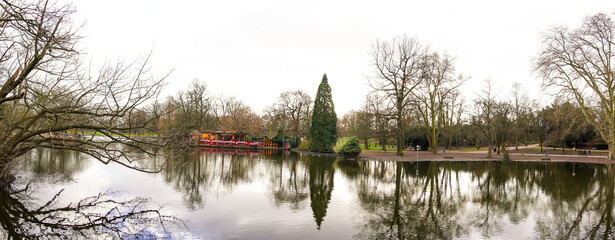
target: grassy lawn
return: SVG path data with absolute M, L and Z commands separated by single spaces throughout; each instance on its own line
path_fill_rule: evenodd
M 375 151 L 382 150 L 382 147 L 380 146 L 370 145 L 368 150 L 368 151 L 377 150 Z M 391 147 L 387 146 L 386 149 L 388 151 L 396 151 L 396 147 Z M 365 146 L 361 144 L 360 146 L 362 150 L 367 150 L 363 147 Z

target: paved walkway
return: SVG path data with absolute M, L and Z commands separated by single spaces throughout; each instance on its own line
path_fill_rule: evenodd
M 404 151 L 404 156 L 399 156 L 395 155 L 395 151 L 364 151 L 361 155 L 360 159 L 365 160 L 394 161 L 501 161 L 503 155 L 492 154 L 492 158 L 487 158 L 487 151 L 473 152 L 461 152 L 451 151 L 441 152 L 434 154 L 424 151 L 419 151 L 417 156 L 417 151 Z M 513 161 L 524 161 L 547 162 L 572 162 L 587 163 L 610 164 L 615 164 L 615 160 L 607 160 L 605 156 L 586 156 L 570 155 L 550 154 L 546 156 L 542 154 L 516 153 L 510 153 L 509 158 Z

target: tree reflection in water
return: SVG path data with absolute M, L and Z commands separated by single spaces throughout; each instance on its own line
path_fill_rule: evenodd
M 164 154 L 166 163 L 162 173 L 166 182 L 171 185 L 176 189 L 184 193 L 184 202 L 192 211 L 203 207 L 205 199 L 204 194 L 207 196 L 217 196 L 221 194 L 232 192 L 233 188 L 241 182 L 251 182 L 255 170 L 263 156 L 254 154 L 247 150 L 210 153 L 206 151 L 175 151 L 171 150 Z
M 384 162 L 350 161 L 291 153 L 210 150 L 198 151 L 170 151 L 163 154 L 164 158 L 148 160 L 154 170 L 162 167 L 161 177 L 183 195 L 185 205 L 192 210 L 204 208 L 207 199 L 233 193 L 238 186 L 263 187 L 270 200 L 268 206 L 254 206 L 264 208 L 288 208 L 291 214 L 308 214 L 310 218 L 293 219 L 294 223 L 301 223 L 307 236 L 313 236 L 311 230 L 326 234 L 338 224 L 352 225 L 348 231 L 358 239 L 423 239 L 490 238 L 586 239 L 613 239 L 615 174 L 612 166 L 555 163 L 501 162 Z M 104 194 L 86 199 L 67 207 L 53 207 L 58 204 L 35 204 L 25 193 L 6 186 L 1 191 L 0 212 L 5 233 L 15 237 L 38 236 L 46 231 L 52 234 L 106 234 L 117 237 L 126 234 L 149 234 L 153 224 L 160 219 L 174 224 L 179 223 L 172 218 L 161 216 L 156 207 L 142 199 L 120 201 Z M 61 182 L 70 180 L 85 167 L 79 156 L 66 152 L 34 152 L 22 167 L 32 172 L 32 182 L 42 185 L 50 179 Z M 83 224 L 72 219 L 91 219 L 103 216 L 114 221 L 96 224 L 90 228 L 63 228 L 61 224 Z M 279 215 L 263 216 L 273 224 L 286 220 L 288 212 L 279 211 Z M 353 222 L 340 222 L 340 213 L 360 219 Z M 340 203 L 345 204 L 352 212 L 340 210 Z M 352 202 L 336 202 L 338 195 Z M 315 227 L 310 227 L 303 220 L 315 222 Z M 263 194 L 257 189 L 248 194 Z M 350 187 L 340 186 L 333 184 L 346 183 Z M 522 227 L 524 236 L 516 231 Z M 93 210 L 106 210 L 95 214 Z M 235 213 L 228 213 L 232 219 Z M 51 222 L 52 227 L 44 225 Z
M 365 225 L 360 233 L 356 235 L 357 238 L 380 239 L 448 239 L 466 232 L 467 226 L 462 225 L 460 218 L 461 214 L 457 214 L 460 208 L 460 204 L 466 199 L 455 191 L 452 184 L 453 178 L 451 169 L 440 169 L 437 163 L 417 163 L 362 162 L 361 167 L 366 176 L 357 181 L 361 205 L 365 210 Z
M 161 207 L 144 198 L 121 199 L 113 193 L 102 193 L 65 205 L 58 204 L 64 190 L 55 193 L 47 202 L 43 202 L 31 196 L 37 191 L 29 186 L 44 185 L 51 177 L 57 182 L 72 180 L 72 176 L 77 172 L 83 170 L 82 154 L 68 151 L 47 149 L 38 149 L 21 159 L 21 170 L 29 170 L 35 175 L 30 179 L 9 177 L 7 181 L 0 182 L 0 237 L 7 239 L 43 239 L 90 238 L 94 235 L 98 238 L 172 238 L 176 232 L 181 232 L 185 227 L 182 221 L 175 217 L 162 214 Z
M 397 163 L 389 162 L 359 162 L 355 164 L 362 174 L 352 174 L 349 178 L 356 179 L 360 203 L 364 211 L 364 224 L 356 237 L 362 239 L 447 239 L 468 237 L 472 232 L 479 234 L 485 239 L 500 236 L 505 232 L 511 233 L 511 229 L 504 229 L 529 220 L 532 216 L 536 222 L 534 227 L 535 239 L 612 239 L 615 225 L 613 218 L 615 168 L 609 166 L 574 164 L 543 164 L 516 162 L 510 163 L 488 162 L 472 162 L 468 163 L 450 162 Z M 352 172 L 346 169 L 341 172 Z
M 202 153 L 171 158 L 164 172 L 167 181 L 185 193 L 187 205 L 196 208 L 202 207 L 204 196 L 230 193 L 237 184 L 255 182 L 261 177 L 268 179 L 268 186 L 273 206 L 277 208 L 287 207 L 294 212 L 303 211 L 309 204 L 317 230 L 323 226 L 333 194 L 336 168 L 353 187 L 360 208 L 356 213 L 363 217 L 362 223 L 354 237 L 361 239 L 446 239 L 476 237 L 491 238 L 509 234 L 520 224 L 528 222 L 534 224 L 534 238 L 613 238 L 613 203 L 614 177 L 611 168 L 598 165 L 513 162 L 509 163 L 491 162 L 378 162 L 348 161 L 297 154 Z
M 309 172 L 307 171 L 308 167 L 305 160 L 293 154 L 293 157 L 285 158 L 277 158 L 272 161 L 272 171 L 270 171 L 270 189 L 274 205 L 279 208 L 287 204 L 292 211 L 300 211 L 304 209 L 306 201 L 309 195 L 308 182 L 309 184 Z
M 0 188 L 0 222 L 3 230 L 0 235 L 9 239 L 35 239 L 44 238 L 48 239 L 61 238 L 90 238 L 94 236 L 102 238 L 150 238 L 173 237 L 173 233 L 168 230 L 179 227 L 183 227 L 181 221 L 171 216 L 162 215 L 158 206 L 154 206 L 148 199 L 139 198 L 123 201 L 112 200 L 112 195 L 103 194 L 83 199 L 76 203 L 72 203 L 66 206 L 57 206 L 56 202 L 62 191 L 58 192 L 50 201 L 40 205 L 32 203 L 27 187 L 16 191 L 11 185 L 6 185 Z
M 334 175 L 333 160 L 322 158 L 313 158 L 308 160 L 309 162 L 309 174 L 310 178 L 309 182 L 311 206 L 315 221 L 318 229 L 320 229 L 323 221 L 326 216 L 328 205 L 330 201 L 334 185 Z

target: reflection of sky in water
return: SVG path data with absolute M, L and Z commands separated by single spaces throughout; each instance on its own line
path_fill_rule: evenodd
M 457 228 L 457 230 L 444 230 L 444 237 L 467 239 L 523 239 L 539 237 L 538 225 L 547 226 L 553 231 L 564 231 L 549 224 L 558 224 L 557 219 L 576 214 L 574 206 L 570 212 L 562 211 L 554 213 L 553 194 L 568 190 L 564 183 L 549 185 L 552 177 L 571 176 L 568 165 L 551 165 L 553 169 L 529 163 L 519 163 L 520 172 L 511 173 L 512 166 L 500 167 L 499 163 L 443 163 L 430 165 L 427 161 L 420 163 L 418 172 L 415 163 L 398 163 L 360 162 L 350 166 L 341 165 L 340 161 L 314 159 L 306 156 L 254 156 L 247 158 L 201 152 L 191 157 L 171 161 L 166 170 L 157 174 L 140 173 L 116 164 L 105 165 L 95 160 L 85 159 L 88 163 L 71 174 L 72 181 L 51 181 L 55 177 L 38 174 L 33 186 L 38 190 L 34 196 L 45 201 L 61 189 L 65 189 L 57 205 L 70 203 L 103 192 L 113 192 L 117 198 L 149 197 L 153 202 L 164 206 L 164 213 L 177 216 L 185 220 L 193 235 L 208 239 L 342 239 L 385 236 L 397 237 L 395 227 L 391 227 L 394 217 L 399 216 L 401 228 L 413 228 L 424 223 L 429 228 Z M 436 205 L 436 197 L 441 197 L 441 202 L 433 211 L 441 226 L 430 226 L 432 220 L 424 217 L 429 214 L 428 205 L 416 204 L 422 201 Z M 585 166 L 586 174 L 609 174 L 598 166 Z M 576 202 L 558 204 L 575 204 L 585 199 L 583 193 L 571 192 L 569 198 Z M 316 211 L 323 215 L 320 231 L 315 220 Z M 393 212 L 396 199 L 400 203 L 397 216 Z M 593 212 L 583 214 L 599 219 L 600 213 Z M 298 199 L 293 194 L 294 185 L 298 185 Z M 32 173 L 22 172 L 22 176 L 34 177 Z M 400 191 L 399 200 L 395 196 L 396 190 Z M 503 176 L 497 176 L 496 171 L 504 172 Z M 314 198 L 322 202 L 313 205 Z M 589 222 L 586 216 L 581 225 Z M 399 179 L 396 170 L 403 175 Z M 597 186 L 590 191 L 599 191 Z M 577 165 L 577 178 L 580 170 Z

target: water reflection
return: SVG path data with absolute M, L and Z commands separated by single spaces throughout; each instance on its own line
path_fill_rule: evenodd
M 492 162 L 468 163 L 375 163 L 365 162 L 361 167 L 366 176 L 363 181 L 358 181 L 360 198 L 363 207 L 366 211 L 364 225 L 357 237 L 373 239 L 446 239 L 467 237 L 472 233 L 485 238 L 491 238 L 505 234 L 515 235 L 511 231 L 518 224 L 528 221 L 532 211 L 535 218 L 534 237 L 541 239 L 600 238 L 612 238 L 613 192 L 613 172 L 611 167 L 588 165 L 576 166 L 576 175 L 571 175 L 573 164 L 500 163 Z
M 20 162 L 19 170 L 23 170 L 28 171 L 34 174 L 33 180 L 38 180 L 40 181 L 44 179 L 53 178 L 54 181 L 65 182 L 74 180 L 74 174 L 87 168 L 89 161 L 87 161 L 87 156 L 81 153 L 74 151 L 42 148 L 40 149 L 35 149 L 26 154 Z
M 412 163 L 344 161 L 340 159 L 315 157 L 299 154 L 265 156 L 253 154 L 231 155 L 200 151 L 172 160 L 165 171 L 166 179 L 177 188 L 185 192 L 187 205 L 192 208 L 203 208 L 203 194 L 230 194 L 237 184 L 256 181 L 263 175 L 268 179 L 266 183 L 272 198 L 272 206 L 278 208 L 288 208 L 296 212 L 304 210 L 309 204 L 316 227 L 320 229 L 326 218 L 334 187 L 336 168 L 354 188 L 358 201 L 362 222 L 354 236 L 361 239 L 447 239 L 477 236 L 488 238 L 509 234 L 518 225 L 534 221 L 533 236 L 539 238 L 613 238 L 613 172 L 610 167 L 579 164 L 555 164 L 514 162 L 510 163 L 488 162 L 430 162 Z
M 0 224 L 2 228 L 0 236 L 5 239 L 43 239 L 90 238 L 94 236 L 102 238 L 142 239 L 165 238 L 172 238 L 174 233 L 166 231 L 183 227 L 181 221 L 171 216 L 165 216 L 159 211 L 160 207 L 152 205 L 147 199 L 139 198 L 128 200 L 115 201 L 111 195 L 102 193 L 96 196 L 89 197 L 65 206 L 57 206 L 56 202 L 63 191 L 58 192 L 51 200 L 42 204 L 33 203 L 28 188 L 16 189 L 11 186 L 0 187 Z
M 227 209 L 224 216 L 244 216 L 243 220 L 255 226 L 256 230 L 264 225 L 279 226 L 281 232 L 311 238 L 324 231 L 327 237 L 334 231 L 347 231 L 345 236 L 361 239 L 442 239 L 467 238 L 610 239 L 614 238 L 614 206 L 615 175 L 613 166 L 577 164 L 513 162 L 508 163 L 492 162 L 382 162 L 348 161 L 336 158 L 325 158 L 287 152 L 256 152 L 245 150 L 198 149 L 193 151 L 165 151 L 162 158 L 150 160 L 151 169 L 163 168 L 158 176 L 180 195 L 184 206 L 194 213 L 188 221 L 209 218 L 208 214 L 199 214 L 212 204 L 222 197 L 241 193 L 241 197 L 235 197 L 228 205 L 247 205 L 254 209 L 269 209 L 266 216 L 253 220 L 245 219 L 245 209 Z M 71 179 L 90 166 L 80 157 L 69 152 L 50 153 L 38 152 L 22 165 L 39 178 L 63 174 Z M 5 211 L 18 203 L 20 198 L 2 197 L 1 215 L 11 215 Z M 302 216 L 308 223 L 300 223 L 306 228 L 290 227 L 283 225 L 294 216 Z M 267 203 L 252 201 L 265 194 Z M 228 225 L 228 232 L 236 232 L 237 225 Z M 257 236 L 237 234 L 236 238 L 252 238 Z M 16 226 L 3 223 L 3 229 L 10 229 Z M 210 230 L 207 226 L 199 225 L 205 233 Z M 354 221 L 341 217 L 349 215 Z M 341 198 L 353 201 L 343 202 Z
M 309 183 L 311 207 L 317 227 L 319 230 L 323 221 L 327 214 L 327 208 L 330 201 L 334 185 L 334 173 L 333 162 L 331 159 L 317 158 L 308 159 L 309 163 L 309 176 L 310 178 Z
M 279 208 L 286 205 L 295 212 L 305 209 L 306 201 L 310 193 L 308 186 L 310 178 L 307 165 L 305 164 L 305 160 L 301 160 L 297 157 L 273 160 L 272 163 L 273 164 L 270 174 L 270 189 L 274 204 Z

